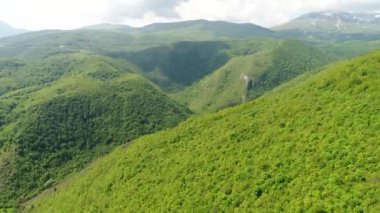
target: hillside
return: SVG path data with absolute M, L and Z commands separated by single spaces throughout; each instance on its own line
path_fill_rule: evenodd
M 56 54 L 78 52 L 78 51 L 87 52 L 102 53 L 110 51 L 130 50 L 139 49 L 139 43 L 134 41 L 134 38 L 123 31 L 83 29 L 68 31 L 50 30 L 28 33 L 11 37 L 0 39 L 0 57 L 13 57 L 26 60 L 29 59 L 35 60 Z
M 303 73 L 321 66 L 330 61 L 329 57 L 319 50 L 306 45 L 300 41 L 265 39 L 262 38 L 244 42 L 229 42 L 232 51 L 244 45 L 248 49 L 243 51 L 235 51 L 233 57 L 223 66 L 184 90 L 173 94 L 173 98 L 189 106 L 189 108 L 195 112 L 205 112 L 216 111 L 223 108 L 240 104 L 258 97 L 277 86 Z
M 353 60 L 332 65 L 321 71 L 304 75 L 247 104 L 213 114 L 191 118 L 174 129 L 143 137 L 135 141 L 129 146 L 120 147 L 108 156 L 98 160 L 85 170 L 70 177 L 63 183 L 45 192 L 26 205 L 26 212 L 83 212 L 164 211 L 215 211 L 300 212 L 304 211 L 319 212 L 378 212 L 380 208 L 380 187 L 379 183 L 380 139 L 380 108 L 380 51 Z
M 139 136 L 174 126 L 190 114 L 186 108 L 176 103 L 149 81 L 134 72 L 134 65 L 93 54 L 76 53 L 56 55 L 33 63 L 24 63 L 20 61 L 1 63 L 5 69 L 0 65 L 0 82 L 6 82 L 8 86 L 2 83 L 0 89 L 0 140 L 0 209 L 9 206 L 13 206 L 20 202 L 30 198 L 43 189 L 54 184 L 70 173 L 81 169 L 93 159 L 109 152 L 117 145 L 128 142 Z

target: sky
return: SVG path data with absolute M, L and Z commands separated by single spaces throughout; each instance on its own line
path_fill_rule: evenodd
M 214 20 L 220 20 L 241 23 L 252 23 L 267 27 L 278 25 L 307 12 L 327 10 L 335 10 L 353 12 L 380 12 L 380 0 L 0 0 L 0 20 L 5 22 L 15 27 L 31 30 L 52 29 L 73 29 L 85 26 L 103 23 L 121 24 L 125 24 L 137 27 L 146 25 L 151 23 L 201 19 Z

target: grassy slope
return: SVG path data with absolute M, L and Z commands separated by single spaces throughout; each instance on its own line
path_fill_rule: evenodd
M 187 116 L 188 112 L 184 107 L 177 104 L 155 86 L 139 75 L 133 73 L 133 66 L 97 55 L 77 53 L 54 56 L 32 65 L 25 65 L 31 69 L 22 68 L 5 76 L 10 81 L 15 82 L 15 87 L 1 95 L 0 104 L 0 172 L 0 206 L 14 205 L 16 201 L 30 198 L 33 194 L 46 187 L 53 184 L 72 171 L 80 169 L 93 158 L 108 152 L 115 146 L 129 141 L 139 136 L 159 130 L 166 127 L 172 127 Z M 65 69 L 56 76 L 48 71 L 58 72 L 59 68 Z M 45 77 L 49 77 L 53 80 L 44 81 Z M 40 76 L 33 71 L 41 72 Z
M 378 212 L 380 208 L 379 162 L 380 158 L 380 115 L 380 51 L 351 61 L 335 64 L 318 73 L 304 75 L 276 89 L 272 92 L 250 103 L 214 114 L 191 118 L 172 130 L 166 131 L 140 138 L 127 148 L 121 147 L 108 156 L 97 161 L 87 169 L 74 175 L 62 184 L 27 204 L 27 210 L 33 212 L 80 212 L 165 211 L 175 210 L 190 211 L 229 211 L 233 210 L 267 212 L 276 211 L 296 212 L 304 210 L 315 212 L 349 212 L 353 211 Z
M 236 105 L 251 99 L 256 98 L 275 87 L 305 72 L 327 63 L 330 59 L 317 49 L 307 46 L 301 42 L 289 40 L 258 40 L 249 45 L 253 50 L 241 52 L 237 54 L 224 66 L 183 91 L 173 94 L 173 97 L 180 102 L 185 103 L 195 112 L 205 112 L 214 111 L 229 106 Z M 232 49 L 239 49 L 238 45 L 231 43 Z

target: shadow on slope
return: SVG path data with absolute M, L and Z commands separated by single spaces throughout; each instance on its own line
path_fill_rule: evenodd
M 168 89 L 178 89 L 191 84 L 224 65 L 229 59 L 224 50 L 230 49 L 226 43 L 218 41 L 214 41 L 212 42 L 181 42 L 168 46 L 161 46 L 148 49 L 137 52 L 127 52 L 111 53 L 110 56 L 117 58 L 124 58 L 140 67 L 145 75 L 154 82 L 163 88 Z

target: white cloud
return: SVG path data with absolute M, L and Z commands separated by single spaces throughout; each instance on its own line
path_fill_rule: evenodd
M 380 0 L 264 0 L 189 0 L 191 1 L 181 3 L 176 9 L 177 13 L 180 14 L 182 19 L 197 19 L 202 18 L 216 20 L 222 20 L 240 22 L 249 22 L 254 23 L 268 27 L 282 23 L 308 12 L 324 10 L 338 10 L 359 11 L 380 10 Z
M 199 19 L 222 20 L 237 22 L 250 22 L 265 26 L 272 26 L 286 21 L 307 12 L 322 10 L 365 11 L 380 11 L 380 0 L 0 0 L 0 19 L 14 26 L 35 30 L 37 29 L 52 28 L 70 29 L 93 24 L 107 22 L 137 26 L 148 24 L 154 22 L 163 22 L 180 20 Z
M 98 23 L 102 21 L 103 12 L 108 8 L 108 0 L 0 0 L 0 19 L 16 27 L 25 28 L 32 30 L 36 30 L 46 28 L 55 29 L 53 28 L 69 29 L 83 26 L 85 25 Z
M 144 18 L 145 13 L 153 13 L 161 17 L 178 17 L 178 14 L 173 9 L 180 3 L 188 0 L 109 0 L 108 16 L 113 19 L 124 18 L 126 17 L 131 18 Z

